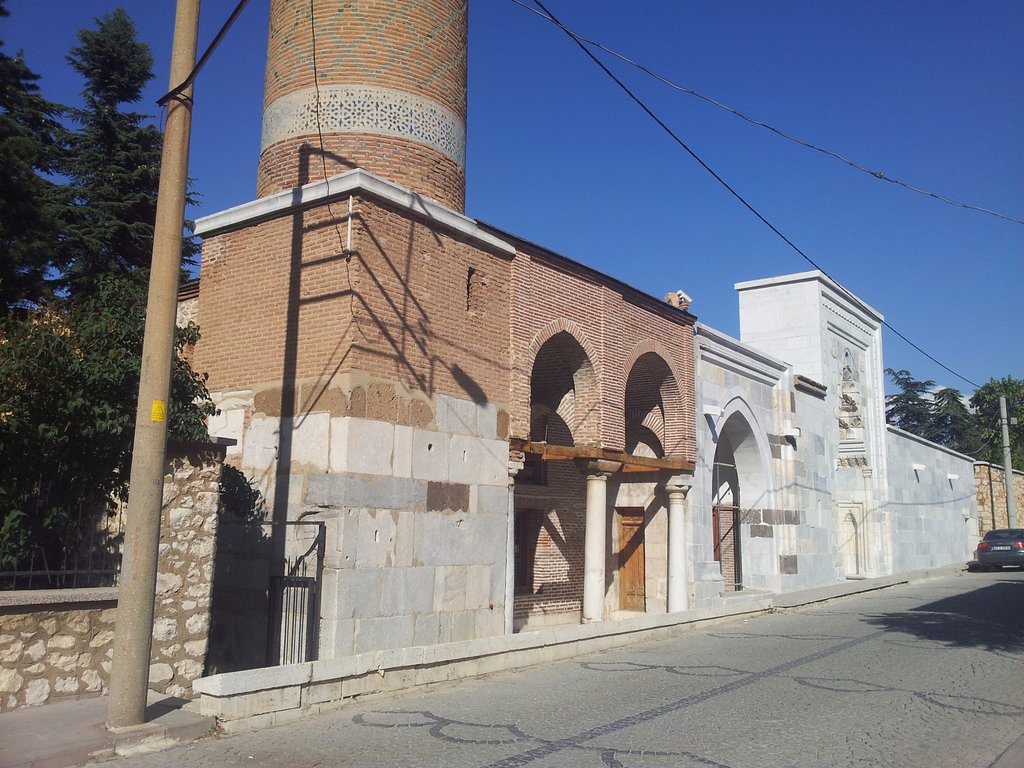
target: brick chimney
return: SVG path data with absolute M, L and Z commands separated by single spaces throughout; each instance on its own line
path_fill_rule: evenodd
M 467 0 L 272 0 L 265 88 L 261 155 L 258 174 L 258 195 L 262 197 L 324 178 L 318 130 L 322 135 L 328 177 L 359 167 L 459 212 L 464 210 L 466 97 Z

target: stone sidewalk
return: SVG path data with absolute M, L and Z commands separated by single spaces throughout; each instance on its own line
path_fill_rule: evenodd
M 0 768 L 66 768 L 83 764 L 95 759 L 166 748 L 180 742 L 189 742 L 216 731 L 215 718 L 201 716 L 191 703 L 151 694 L 146 711 L 146 724 L 112 731 L 105 727 L 108 699 L 104 696 L 78 699 L 11 711 L 0 715 Z
M 85 698 L 0 714 L 0 768 L 67 768 L 105 757 L 163 749 L 178 743 L 191 741 L 216 732 L 217 728 L 213 718 L 200 716 L 196 704 L 154 696 L 147 710 L 147 723 L 113 733 L 105 727 L 107 697 Z M 894 576 L 852 581 L 799 592 L 771 596 L 772 608 L 792 608 L 897 585 L 956 573 L 965 570 L 962 565 Z M 1024 736 L 997 764 L 998 768 L 1024 765 Z M 736 612 L 749 613 L 749 607 Z

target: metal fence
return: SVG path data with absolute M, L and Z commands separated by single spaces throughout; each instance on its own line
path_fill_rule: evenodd
M 4 570 L 0 570 L 0 590 L 31 590 L 112 587 L 117 585 L 120 574 L 123 518 L 120 512 L 111 516 L 104 513 L 93 526 L 87 526 L 81 539 L 55 555 L 48 555 L 42 547 L 35 547 L 25 556 Z

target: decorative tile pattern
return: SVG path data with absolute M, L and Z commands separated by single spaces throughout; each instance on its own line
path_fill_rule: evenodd
M 319 120 L 321 133 L 369 133 L 403 137 L 435 148 L 453 160 L 461 168 L 465 168 L 465 124 L 455 113 L 434 101 L 393 89 L 361 86 L 326 86 L 319 90 Z M 264 112 L 261 151 L 275 143 L 289 138 L 317 134 L 317 94 L 315 89 L 307 88 L 288 94 L 274 101 Z

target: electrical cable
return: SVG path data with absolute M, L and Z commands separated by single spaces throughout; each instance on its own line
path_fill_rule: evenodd
M 178 96 L 190 86 L 229 30 L 246 5 L 249 0 L 240 0 L 233 11 L 184 81 L 155 102 L 161 107 L 166 106 L 167 102 Z
M 528 6 L 521 0 L 510 0 L 522 8 L 555 24 L 577 41 L 598 49 L 632 66 L 656 80 L 673 89 L 700 99 L 751 124 L 765 129 L 787 140 L 840 161 L 850 167 L 880 180 L 894 184 L 908 190 L 953 206 L 986 214 L 1015 224 L 1024 225 L 1024 220 L 1000 213 L 990 209 L 958 201 L 916 186 L 889 176 L 883 171 L 873 170 L 836 152 L 801 139 L 760 120 L 751 117 L 727 105 L 690 88 L 678 84 L 654 72 L 645 66 L 591 39 L 585 37 L 563 26 L 550 14 L 541 12 Z
M 326 161 L 326 150 L 323 137 L 321 118 L 321 100 L 317 59 L 317 45 L 314 6 L 315 0 L 309 0 L 311 40 L 311 62 L 313 73 L 315 100 L 314 116 L 316 124 L 322 171 L 326 188 L 326 206 L 344 255 L 346 278 L 349 288 L 349 312 L 362 339 L 368 340 L 359 318 L 355 311 L 355 293 L 351 273 L 351 257 L 354 253 L 350 248 L 351 243 L 346 244 L 339 227 L 338 220 L 333 211 L 330 194 L 330 181 Z M 351 233 L 351 223 L 352 211 L 350 198 L 348 220 Z
M 538 7 L 579 46 L 584 53 L 660 127 L 706 171 L 735 198 L 793 250 L 816 269 L 831 280 L 850 298 L 858 300 L 834 278 L 770 222 L 718 174 L 702 159 L 602 62 L 547 9 L 540 0 L 532 0 Z M 924 356 L 951 374 L 979 389 L 980 385 L 955 371 L 925 351 L 886 321 L 882 320 L 882 325 Z

